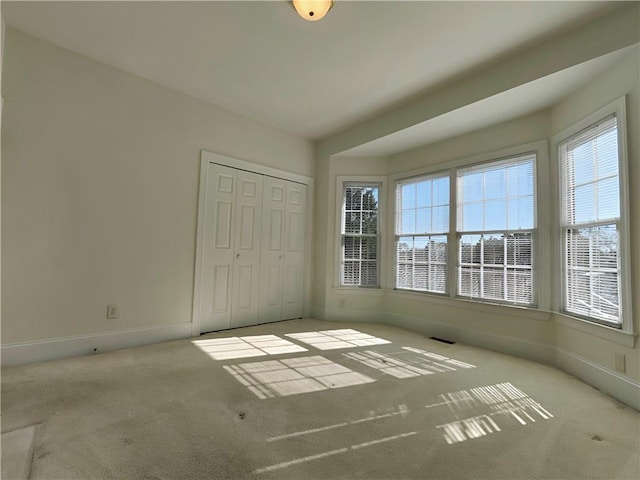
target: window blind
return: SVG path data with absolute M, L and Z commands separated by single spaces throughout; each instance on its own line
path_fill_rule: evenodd
M 558 153 L 560 172 L 560 203 L 564 253 L 564 310 L 609 323 L 620 324 L 620 269 L 619 260 L 620 198 L 617 117 L 612 115 L 558 144 Z
M 342 229 L 342 239 L 341 286 L 359 286 L 374 287 L 378 285 L 378 233 L 379 229 L 378 214 L 378 207 L 379 185 L 352 185 L 348 184 L 344 186 Z
M 458 251 L 458 294 L 465 297 L 528 305 L 534 303 L 533 260 L 533 235 L 535 227 L 535 189 L 534 184 L 535 154 L 526 154 L 485 164 L 457 169 L 457 219 L 459 236 Z
M 447 268 L 449 220 L 449 174 L 438 174 L 408 179 L 396 184 L 396 219 L 395 223 L 396 251 L 396 288 L 441 293 L 447 292 Z
M 583 224 L 618 219 L 620 215 L 618 178 L 619 176 L 616 116 L 612 116 L 564 141 L 559 146 L 559 154 L 561 173 L 561 204 L 562 220 L 564 225 Z

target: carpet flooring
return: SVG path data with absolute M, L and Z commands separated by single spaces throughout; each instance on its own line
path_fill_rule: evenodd
M 209 334 L 199 337 L 77 358 L 2 369 L 2 473 L 37 479 L 617 479 L 640 479 L 640 414 L 569 375 L 554 368 L 460 344 L 449 344 L 389 326 L 296 320 Z M 13 432 L 28 431 L 29 441 L 20 447 Z M 22 458 L 28 449 L 28 466 L 11 466 L 12 458 Z

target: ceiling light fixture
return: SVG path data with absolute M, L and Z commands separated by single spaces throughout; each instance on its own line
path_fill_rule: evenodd
M 323 18 L 333 6 L 336 0 L 292 0 L 293 5 L 299 15 L 306 20 L 311 21 L 317 21 Z

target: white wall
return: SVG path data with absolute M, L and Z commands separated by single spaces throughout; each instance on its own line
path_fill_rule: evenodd
M 221 109 L 8 28 L 4 56 L 4 112 L 2 138 L 2 276 L 5 281 L 2 296 L 2 345 L 64 337 L 92 336 L 109 332 L 182 325 L 191 322 L 200 150 L 207 150 L 306 176 L 313 176 L 313 144 L 303 139 Z M 118 304 L 119 319 L 106 320 L 107 304 Z M 137 335 L 142 342 L 145 330 Z

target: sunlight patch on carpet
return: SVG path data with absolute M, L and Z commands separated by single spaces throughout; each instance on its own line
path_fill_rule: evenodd
M 338 423 L 305 430 L 288 433 L 267 438 L 267 442 L 271 442 L 293 438 L 308 435 L 353 425 L 385 419 L 399 415 L 403 417 L 407 416 L 410 412 L 408 408 L 405 404 L 401 404 L 396 407 L 389 408 L 383 414 L 382 412 L 370 411 L 369 416 L 360 418 L 346 422 Z
M 392 436 L 375 439 L 364 443 L 351 445 L 349 448 L 342 448 L 317 454 L 299 458 L 285 462 L 261 468 L 253 471 L 253 474 L 258 474 L 270 472 L 286 468 L 295 465 L 324 458 L 335 455 L 349 452 L 351 450 L 357 450 L 371 446 L 389 442 L 416 435 L 418 432 L 413 431 Z
M 286 334 L 286 336 L 307 344 L 321 350 L 328 350 L 366 346 L 386 344 L 392 343 L 390 341 L 351 329 L 339 329 L 331 330 Z
M 476 368 L 473 365 L 433 353 L 411 347 L 402 347 L 403 351 L 384 354 L 370 350 L 358 352 L 353 352 L 342 354 L 346 357 L 400 379 L 427 375 L 435 373 L 445 373 L 455 371 L 462 368 Z
M 262 399 L 306 393 L 330 389 L 346 387 L 374 382 L 375 380 L 362 374 L 353 371 L 348 368 L 335 363 L 321 356 L 313 356 L 278 360 L 257 362 L 226 366 L 222 367 L 258 397 Z
M 482 437 L 502 430 L 498 424 L 503 424 L 503 428 L 514 424 L 524 426 L 530 423 L 535 423 L 537 419 L 548 420 L 554 416 L 530 397 L 510 383 L 504 383 L 451 392 L 439 395 L 442 401 L 425 406 L 429 408 L 445 406 L 455 415 L 456 420 L 435 427 L 443 430 L 444 439 L 449 444 L 457 443 Z M 462 412 L 473 415 L 463 419 L 457 419 Z
M 309 351 L 305 348 L 275 335 L 259 335 L 255 336 L 232 337 L 198 340 L 191 341 L 193 344 L 212 358 L 216 360 L 224 360 L 290 353 Z

